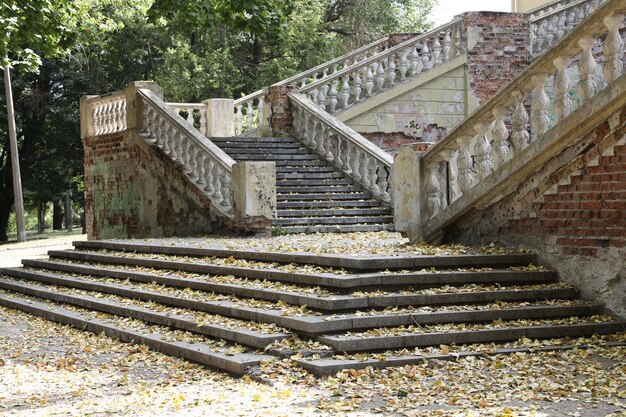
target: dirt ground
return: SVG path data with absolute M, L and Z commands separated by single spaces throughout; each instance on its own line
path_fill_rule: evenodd
M 603 338 L 572 340 L 576 344 L 593 344 L 590 349 L 470 358 L 449 362 L 431 361 L 424 364 L 385 370 L 346 371 L 330 377 L 318 378 L 298 368 L 289 359 L 263 364 L 259 379 L 237 378 L 184 361 L 150 351 L 144 347 L 121 343 L 109 338 L 58 325 L 14 310 L 0 308 L 0 416 L 309 416 L 313 415 L 386 416 L 499 416 L 558 416 L 611 417 L 626 416 L 626 347 L 605 347 Z M 66 247 L 78 236 L 71 238 L 0 247 L 1 265 L 12 265 L 22 257 L 43 255 L 48 249 Z M 610 338 L 626 343 L 626 332 Z

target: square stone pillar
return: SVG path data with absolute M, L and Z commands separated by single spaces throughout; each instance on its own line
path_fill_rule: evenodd
M 147 89 L 151 91 L 163 100 L 163 89 L 157 83 L 150 81 L 136 81 L 128 84 L 125 90 L 126 94 L 126 117 L 127 129 L 130 130 L 134 129 L 141 130 L 143 129 L 143 114 L 142 101 L 137 96 L 137 91 L 140 89 Z
M 420 154 L 415 152 L 411 145 L 403 145 L 398 153 L 395 157 L 392 169 L 392 180 L 391 184 L 392 196 L 392 202 L 394 214 L 394 226 L 397 231 L 408 237 L 411 243 L 418 243 L 423 241 L 422 232 L 422 214 L 421 210 L 422 204 L 421 200 L 425 194 L 421 188 Z
M 207 130 L 206 137 L 231 137 L 235 135 L 234 126 L 234 105 L 232 99 L 223 99 L 209 99 L 202 102 L 206 104 Z
M 238 220 L 243 222 L 246 226 L 255 228 L 262 227 L 269 227 L 272 219 L 276 218 L 276 164 L 273 162 L 240 162 L 235 164 L 232 171 L 234 192 L 235 215 Z

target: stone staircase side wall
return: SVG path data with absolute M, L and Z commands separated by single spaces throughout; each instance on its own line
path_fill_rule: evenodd
M 108 135 L 87 137 L 83 138 L 84 152 L 86 210 L 87 234 L 90 239 L 159 237 L 196 235 L 215 231 L 223 226 L 216 215 L 212 211 L 211 203 L 194 185 L 189 182 L 176 164 L 164 155 L 148 145 L 131 130 Z
M 617 315 L 626 316 L 626 106 L 610 115 L 589 134 L 572 143 L 566 150 L 553 158 L 527 178 L 513 191 L 481 210 L 475 209 L 459 219 L 447 231 L 446 240 L 462 243 L 480 243 L 495 242 L 536 250 L 547 264 L 558 268 L 562 278 L 580 288 L 586 298 L 603 300 Z

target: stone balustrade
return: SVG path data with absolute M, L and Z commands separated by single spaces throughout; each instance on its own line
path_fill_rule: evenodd
M 200 131 L 203 135 L 207 135 L 207 113 L 206 104 L 202 103 L 166 103 L 168 107 L 176 112 L 191 125 Z
M 529 12 L 531 25 L 531 46 L 533 55 L 537 56 L 543 53 L 579 24 L 595 10 L 606 1 L 604 0 L 564 0 L 555 2 Z
M 81 121 L 82 137 L 96 136 L 114 133 L 126 130 L 126 98 L 124 90 L 99 96 L 86 96 L 81 101 Z
M 555 149 L 553 142 L 545 143 L 547 136 L 552 141 L 562 140 L 561 124 L 571 125 L 574 132 L 585 128 L 578 125 L 580 119 L 570 123 L 568 117 L 579 108 L 586 111 L 588 103 L 597 96 L 617 94 L 612 86 L 623 78 L 624 44 L 620 30 L 623 26 L 626 3 L 621 0 L 607 0 L 591 17 L 563 37 L 559 43 L 529 65 L 521 74 L 440 141 L 423 154 L 420 159 L 423 186 L 419 189 L 424 190 L 422 218 L 430 219 L 424 223 L 424 234 L 427 238 L 460 215 L 488 193 L 495 193 L 497 179 L 514 176 L 520 180 L 521 171 L 528 169 Z M 554 127 L 558 134 L 548 135 Z M 572 117 L 583 117 L 578 114 Z
M 421 73 L 448 61 L 464 52 L 462 41 L 462 19 L 458 19 L 424 34 L 417 36 L 369 57 L 356 64 L 345 67 L 317 81 L 300 86 L 300 91 L 308 96 L 313 103 L 323 110 L 327 111 L 331 114 L 335 114 L 373 95 L 386 90 Z
M 265 102 L 264 98 L 265 94 L 262 89 L 258 91 L 236 100 L 233 102 L 234 108 L 234 131 L 236 136 L 247 135 L 253 135 L 252 132 L 260 127 L 263 122 L 265 114 Z
M 390 192 L 391 170 L 393 158 L 353 130 L 337 120 L 329 114 L 321 109 L 306 96 L 300 93 L 291 93 L 289 97 L 292 105 L 294 132 L 295 137 L 302 141 L 305 145 L 349 176 L 368 190 L 376 197 L 389 204 L 391 200 Z
M 236 162 L 191 125 L 175 110 L 170 109 L 158 96 L 148 89 L 139 89 L 137 93 L 141 100 L 141 107 L 143 114 L 142 125 L 139 133 L 147 142 L 161 149 L 165 154 L 179 165 L 188 179 L 202 191 L 222 214 L 228 217 L 233 217 L 233 186 L 232 167 Z

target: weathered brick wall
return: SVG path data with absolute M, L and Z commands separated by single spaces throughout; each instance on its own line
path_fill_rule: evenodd
M 467 49 L 467 57 L 466 72 L 469 94 L 475 98 L 478 105 L 484 103 L 496 92 L 519 74 L 530 63 L 530 27 L 527 15 L 520 13 L 486 12 L 469 12 L 462 15 L 463 23 L 465 30 L 462 35 Z
M 470 243 L 498 242 L 503 244 L 529 248 L 538 252 L 548 264 L 558 269 L 563 279 L 582 289 L 584 297 L 605 300 L 609 307 L 622 316 L 626 316 L 626 106 L 611 115 L 589 134 L 546 163 L 543 167 L 521 183 L 518 188 L 495 203 L 481 210 L 475 209 L 448 229 L 446 240 Z
M 83 138 L 84 152 L 87 233 L 90 239 L 141 237 L 186 236 L 207 233 L 221 227 L 217 217 L 213 214 L 210 201 L 191 183 L 171 160 L 155 149 L 150 147 L 131 132 L 127 132 L 101 136 Z
M 388 133 L 383 133 L 378 132 L 374 133 L 362 133 L 362 136 L 369 140 L 374 144 L 383 150 L 393 155 L 399 152 L 400 148 L 404 145 L 410 145 L 416 151 L 423 152 L 427 150 L 431 143 L 432 142 L 424 142 L 400 132 Z M 439 134 L 435 139 L 435 141 L 439 139 Z
M 291 86 L 269 86 L 265 99 L 269 105 L 270 109 L 269 123 L 272 133 L 272 135 L 278 137 L 293 134 L 293 116 L 290 102 L 288 96 L 289 93 L 296 90 L 295 86 L 289 85 Z

